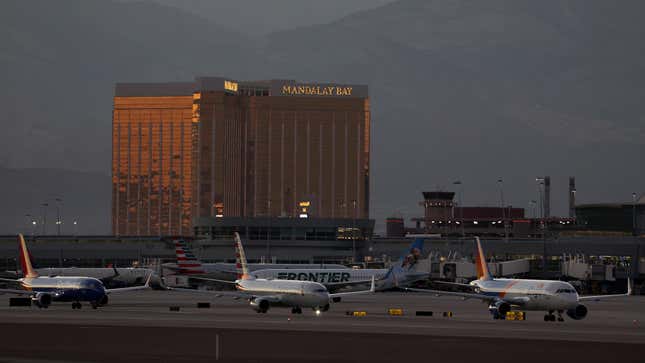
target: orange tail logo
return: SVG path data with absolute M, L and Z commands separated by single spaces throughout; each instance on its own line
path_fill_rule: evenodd
M 479 237 L 475 237 L 476 241 L 476 248 L 477 250 L 475 256 L 475 263 L 477 271 L 477 278 L 480 280 L 488 280 L 492 279 L 490 272 L 488 268 L 484 253 L 481 244 Z
M 19 233 L 18 238 L 20 254 L 20 260 L 21 266 L 23 273 L 24 278 L 31 278 L 38 277 L 38 273 L 33 269 L 31 262 L 30 255 L 25 242 L 23 235 Z

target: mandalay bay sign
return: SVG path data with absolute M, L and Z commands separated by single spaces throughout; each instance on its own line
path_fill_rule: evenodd
M 321 85 L 307 85 L 289 84 L 281 85 L 280 94 L 286 96 L 326 96 L 343 97 L 352 96 L 353 90 L 352 86 Z

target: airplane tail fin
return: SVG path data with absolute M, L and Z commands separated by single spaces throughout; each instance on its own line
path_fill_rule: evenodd
M 424 238 L 416 238 L 408 250 L 405 251 L 404 255 L 401 256 L 399 266 L 405 270 L 409 270 L 414 267 L 418 261 L 421 257 L 422 252 L 424 243 Z
M 492 276 L 489 270 L 486 260 L 484 252 L 481 246 L 481 243 L 479 237 L 475 237 L 476 253 L 475 258 L 475 262 L 477 273 L 477 278 L 480 280 L 491 280 Z
M 399 286 L 399 283 L 402 279 L 404 282 L 406 273 L 413 268 L 421 256 L 423 248 L 424 240 L 423 238 L 417 238 L 403 254 L 397 262 L 390 267 L 382 279 L 386 281 L 391 281 L 393 286 Z
M 184 240 L 176 240 L 175 243 L 177 263 L 179 270 L 179 274 L 185 274 L 183 275 L 194 274 L 201 274 L 205 273 L 203 266 L 200 260 L 196 258 Z
M 239 233 L 235 232 L 235 236 L 236 262 L 237 278 L 242 280 L 246 280 L 251 279 L 251 277 L 248 272 L 247 262 Z
M 20 260 L 21 266 L 23 273 L 24 278 L 33 278 L 39 276 L 37 272 L 33 268 L 31 262 L 31 256 L 27 248 L 23 235 L 19 233 L 18 238 L 20 253 Z

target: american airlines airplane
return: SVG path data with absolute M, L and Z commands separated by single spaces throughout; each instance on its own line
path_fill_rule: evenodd
M 242 244 L 238 233 L 235 233 L 236 262 L 238 277 L 235 282 L 195 277 L 194 278 L 220 282 L 234 285 L 237 291 L 212 291 L 172 288 L 171 290 L 195 293 L 208 293 L 220 296 L 231 296 L 248 299 L 251 307 L 258 313 L 266 313 L 271 306 L 282 306 L 291 307 L 293 314 L 302 314 L 302 308 L 312 308 L 317 316 L 323 311 L 328 311 L 331 302 L 337 302 L 341 296 L 374 293 L 374 277 L 371 281 L 371 288 L 367 290 L 341 293 L 330 293 L 324 285 L 318 282 L 290 280 L 271 280 L 256 278 L 249 274 L 248 268 Z
M 234 281 L 237 275 L 237 269 L 235 264 L 231 263 L 204 263 L 199 260 L 188 246 L 184 240 L 175 240 L 175 247 L 177 262 L 176 264 L 168 263 L 163 264 L 162 267 L 169 270 L 174 274 L 178 275 L 191 276 L 211 277 L 213 278 Z M 280 264 L 262 263 L 260 264 L 248 264 L 247 266 L 250 272 L 267 269 L 342 269 L 346 271 L 350 269 L 342 265 L 336 264 Z
M 561 313 L 565 312 L 571 319 L 580 320 L 587 316 L 588 308 L 580 302 L 629 296 L 632 292 L 632 284 L 629 278 L 627 282 L 627 293 L 622 294 L 591 296 L 579 296 L 573 286 L 567 282 L 554 280 L 502 279 L 493 278 L 488 268 L 479 238 L 475 237 L 477 251 L 475 261 L 478 279 L 468 284 L 446 283 L 452 285 L 462 286 L 472 289 L 471 293 L 452 292 L 437 290 L 407 288 L 406 290 L 411 291 L 430 293 L 437 295 L 447 295 L 468 298 L 479 299 L 489 303 L 489 310 L 495 319 L 505 319 L 507 313 L 512 309 L 546 311 L 543 321 L 555 321 L 557 312 L 557 321 L 565 321 Z
M 20 284 L 22 289 L 0 289 L 0 293 L 6 293 L 20 295 L 28 295 L 36 305 L 41 308 L 46 308 L 53 302 L 72 302 L 72 309 L 81 309 L 81 301 L 88 301 L 94 310 L 95 309 L 108 303 L 108 294 L 125 292 L 145 289 L 149 288 L 150 279 L 152 275 L 150 274 L 143 286 L 112 289 L 106 289 L 101 281 L 95 278 L 76 276 L 54 277 L 45 277 L 41 276 L 33 269 L 30 258 L 23 235 L 19 234 L 18 238 L 20 253 L 20 261 L 24 277 L 17 280 L 5 279 L 1 280 Z

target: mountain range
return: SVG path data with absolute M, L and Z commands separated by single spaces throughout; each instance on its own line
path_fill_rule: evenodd
M 554 213 L 566 214 L 567 176 L 577 177 L 579 202 L 629 200 L 632 192 L 644 193 L 645 168 L 641 168 L 645 134 L 645 60 L 644 25 L 640 19 L 645 3 L 629 0 L 613 3 L 600 0 L 487 0 L 412 0 L 382 1 L 375 7 L 360 1 L 349 2 L 333 15 L 303 13 L 295 22 L 268 20 L 259 31 L 242 31 L 246 26 L 230 26 L 254 21 L 247 15 L 263 9 L 259 1 L 242 0 L 235 16 L 233 3 L 217 2 L 205 12 L 205 1 L 180 2 L 171 0 L 117 2 L 93 0 L 9 0 L 0 4 L 0 47 L 2 124 L 5 131 L 0 136 L 0 164 L 8 168 L 60 169 L 64 172 L 106 176 L 109 183 L 111 138 L 111 100 L 114 82 L 190 80 L 199 75 L 225 76 L 236 79 L 288 79 L 369 84 L 372 113 L 372 215 L 379 223 L 391 213 L 410 217 L 423 213 L 417 204 L 423 190 L 438 189 L 454 190 L 453 181 L 462 181 L 464 204 L 499 205 L 501 177 L 505 201 L 521 208 L 537 197 L 535 176 L 552 175 Z M 283 0 L 264 12 L 296 14 L 294 2 Z M 87 208 L 109 214 L 109 200 L 88 198 Z M 2 205 L 9 215 L 16 205 Z M 2 189 L 12 188 L 8 180 L 2 180 Z M 100 227 L 86 232 L 109 233 Z M 24 175 L 38 178 L 36 171 Z

